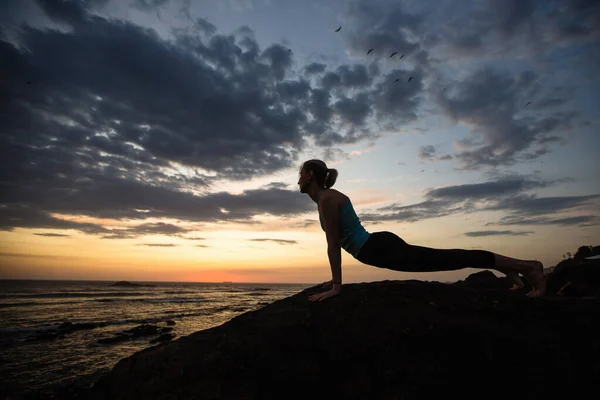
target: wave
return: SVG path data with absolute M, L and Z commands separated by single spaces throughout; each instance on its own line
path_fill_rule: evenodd
M 55 302 L 50 301 L 46 302 L 26 302 L 4 303 L 0 303 L 0 309 L 4 308 L 25 307 L 39 306 L 64 305 L 73 305 L 81 303 L 81 301 L 57 301 Z
M 117 303 L 139 302 L 152 303 L 191 303 L 208 302 L 212 301 L 204 298 L 196 297 L 187 298 L 179 297 L 173 297 L 157 298 L 148 297 L 144 298 L 105 298 L 86 300 L 84 302 Z M 0 309 L 4 308 L 25 307 L 45 306 L 52 305 L 72 305 L 80 303 L 82 301 L 71 301 L 63 302 L 57 301 L 59 302 L 24 302 L 0 303 Z
M 77 298 L 81 297 L 85 298 L 96 297 L 118 297 L 137 296 L 144 295 L 144 292 L 105 292 L 55 292 L 45 293 L 25 294 L 21 293 L 17 294 L 0 294 L 0 298 L 14 299 L 21 298 Z M 155 293 L 151 292 L 147 292 L 150 293 Z
M 64 322 L 72 322 L 75 324 L 93 324 L 97 328 L 103 328 L 111 326 L 149 324 L 155 324 L 165 322 L 168 320 L 181 320 L 185 318 L 212 315 L 227 312 L 243 312 L 262 307 L 267 304 L 255 304 L 253 305 L 229 305 L 186 312 L 181 310 L 168 310 L 154 317 L 148 318 L 136 318 L 113 320 L 106 320 L 96 321 L 92 320 L 72 321 L 66 321 L 59 323 L 46 324 L 34 326 L 0 328 L 0 335 L 11 336 L 25 334 L 30 334 L 42 333 L 46 331 L 59 330 Z

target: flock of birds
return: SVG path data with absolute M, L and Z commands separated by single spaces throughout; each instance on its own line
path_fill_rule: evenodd
M 390 59 L 399 53 L 397 52 L 392 52 L 389 57 Z M 372 48 L 367 51 L 366 55 L 368 55 L 376 49 Z M 342 28 L 341 24 L 335 31 L 335 32 L 339 32 Z M 404 58 L 405 54 L 403 54 L 397 59 L 400 60 Z M 527 107 L 533 103 L 530 100 L 526 105 L 525 107 Z M 410 82 L 413 78 L 411 75 L 406 82 Z M 395 79 L 394 83 L 401 81 L 398 77 L 397 79 Z M 443 90 L 441 91 L 446 91 L 446 87 L 445 87 L 441 89 Z M 439 78 L 436 79 L 439 80 Z
M 389 59 L 393 58 L 394 56 L 398 54 L 398 52 L 392 52 L 389 57 Z M 367 51 L 366 55 L 368 55 L 376 49 L 372 48 Z M 401 54 L 398 60 L 403 60 L 401 59 L 405 57 L 405 54 Z M 341 24 L 337 30 L 336 28 L 335 32 L 339 32 L 342 28 Z M 411 75 L 406 82 L 410 82 L 413 78 Z M 395 83 L 400 81 L 400 79 L 398 78 L 393 82 Z

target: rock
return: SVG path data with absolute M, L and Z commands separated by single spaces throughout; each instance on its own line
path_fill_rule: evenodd
M 167 326 L 172 326 L 176 324 L 176 322 L 172 320 L 167 320 L 166 322 Z
M 401 399 L 432 398 L 438 394 L 482 397 L 481 388 L 487 387 L 495 398 L 530 398 L 583 397 L 594 388 L 600 369 L 600 299 L 554 298 L 531 299 L 507 290 L 490 290 L 461 285 L 413 281 L 385 281 L 380 282 L 344 285 L 341 294 L 321 302 L 308 302 L 308 295 L 324 290 L 314 287 L 256 310 L 244 313 L 219 326 L 198 332 L 158 346 L 148 348 L 121 360 L 83 398 L 115 400 L 137 398 L 166 400 L 188 398 L 217 399 L 341 398 L 362 399 Z
M 118 333 L 114 337 L 108 338 L 103 338 L 98 340 L 97 343 L 104 344 L 113 344 L 133 340 L 138 338 L 156 335 L 161 335 L 169 332 L 173 330 L 173 328 L 167 327 L 160 327 L 153 325 L 144 324 L 134 328 Z
M 558 296 L 562 288 L 563 290 L 561 295 L 571 297 L 585 297 L 600 296 L 600 261 L 596 260 L 584 260 L 573 264 L 554 269 L 547 277 L 547 296 Z
M 173 339 L 176 335 L 171 333 L 166 333 L 168 334 L 164 334 L 157 338 L 151 340 L 150 343 L 152 344 L 156 343 L 163 342 Z
M 126 281 L 120 281 L 113 284 L 108 285 L 108 286 L 119 287 L 155 287 L 158 285 L 143 284 L 139 284 Z
M 479 272 L 471 274 L 463 281 L 456 282 L 455 284 L 462 285 L 475 288 L 486 289 L 506 290 L 511 288 L 514 282 L 505 276 L 499 277 L 489 270 L 484 270 Z M 527 281 L 521 276 L 525 287 L 517 291 L 519 292 L 528 292 L 532 289 Z

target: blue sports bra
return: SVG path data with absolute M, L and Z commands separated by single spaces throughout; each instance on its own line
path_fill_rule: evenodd
M 348 201 L 340 207 L 339 230 L 340 246 L 353 256 L 356 259 L 361 248 L 370 236 L 370 233 L 361 225 L 360 220 L 356 213 L 349 198 Z M 325 231 L 323 220 L 319 211 L 319 218 L 322 229 Z

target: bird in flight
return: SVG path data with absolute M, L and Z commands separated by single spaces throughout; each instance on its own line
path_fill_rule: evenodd
M 397 82 L 401 79 L 398 78 L 393 82 Z
M 392 58 L 396 53 L 397 55 L 397 52 L 393 52 L 390 56 L 389 58 Z
M 335 32 L 339 32 L 341 30 L 342 26 L 339 27 L 339 28 L 335 30 Z
M 411 81 L 413 77 L 411 77 L 413 76 L 409 77 L 408 82 L 410 82 Z
M 404 54 L 402 54 L 399 59 L 400 61 L 404 56 Z
M 530 105 L 531 103 L 532 105 L 532 102 L 528 102 L 526 105 L 526 107 Z
M 422 169 L 421 172 L 424 172 L 424 169 Z
M 367 52 L 367 56 L 368 55 L 375 49 L 371 49 Z

